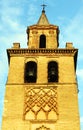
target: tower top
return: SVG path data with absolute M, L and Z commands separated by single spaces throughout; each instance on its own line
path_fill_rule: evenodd
M 45 12 L 45 7 L 48 6 L 43 3 L 41 6 L 43 7 L 42 12 L 46 13 Z
M 41 16 L 40 17 L 37 23 L 39 25 L 48 25 L 49 23 L 49 22 L 45 13 L 45 7 L 48 6 L 43 3 L 41 6 L 43 7 Z
M 41 5 L 43 9 L 42 10 L 43 13 L 45 13 L 45 7 L 48 5 L 44 4 L 44 0 L 43 0 L 43 4 Z

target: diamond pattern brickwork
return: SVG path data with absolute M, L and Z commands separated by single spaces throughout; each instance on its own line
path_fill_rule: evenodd
M 58 113 L 57 106 L 57 88 L 50 87 L 48 88 L 36 88 L 30 87 L 32 88 L 26 87 L 25 88 L 25 100 L 24 115 L 25 119 L 32 120 L 56 120 L 57 118 Z

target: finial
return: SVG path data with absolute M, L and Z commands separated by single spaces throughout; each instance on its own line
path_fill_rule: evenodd
M 46 13 L 45 12 L 45 7 L 48 6 L 44 4 L 44 0 L 42 5 L 41 5 L 43 8 L 42 12 Z

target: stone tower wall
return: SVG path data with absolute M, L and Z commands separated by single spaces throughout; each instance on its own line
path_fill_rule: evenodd
M 76 83 L 76 79 L 74 65 L 74 60 L 73 56 L 48 56 L 50 55 L 46 56 L 40 56 L 40 55 L 36 57 L 34 56 L 35 55 L 31 56 L 30 55 L 26 57 L 14 56 L 16 57 L 11 57 L 11 60 L 9 69 L 8 80 L 7 82 L 10 83 L 15 83 L 19 84 L 24 83 L 24 75 L 25 67 L 25 63 L 29 61 L 36 61 L 37 63 L 37 83 L 47 83 L 48 81 L 47 77 L 48 73 L 47 75 L 48 71 L 48 63 L 51 61 L 56 61 L 58 63 L 59 77 L 59 83 Z

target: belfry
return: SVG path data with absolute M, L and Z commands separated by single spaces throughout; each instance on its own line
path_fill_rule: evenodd
M 2 120 L 2 130 L 80 130 L 80 123 L 78 103 L 78 87 L 76 77 L 76 71 L 77 57 L 78 49 L 74 48 L 72 43 L 68 42 L 66 43 L 66 47 L 64 48 L 59 48 L 59 27 L 55 25 L 50 24 L 47 17 L 45 13 L 45 5 L 43 5 L 43 9 L 40 17 L 37 23 L 28 27 L 26 31 L 27 33 L 27 44 L 28 48 L 20 48 L 20 43 L 13 43 L 13 47 L 7 50 L 8 59 L 9 65 L 8 79 L 7 80 L 5 93 L 4 104 L 4 110 Z

